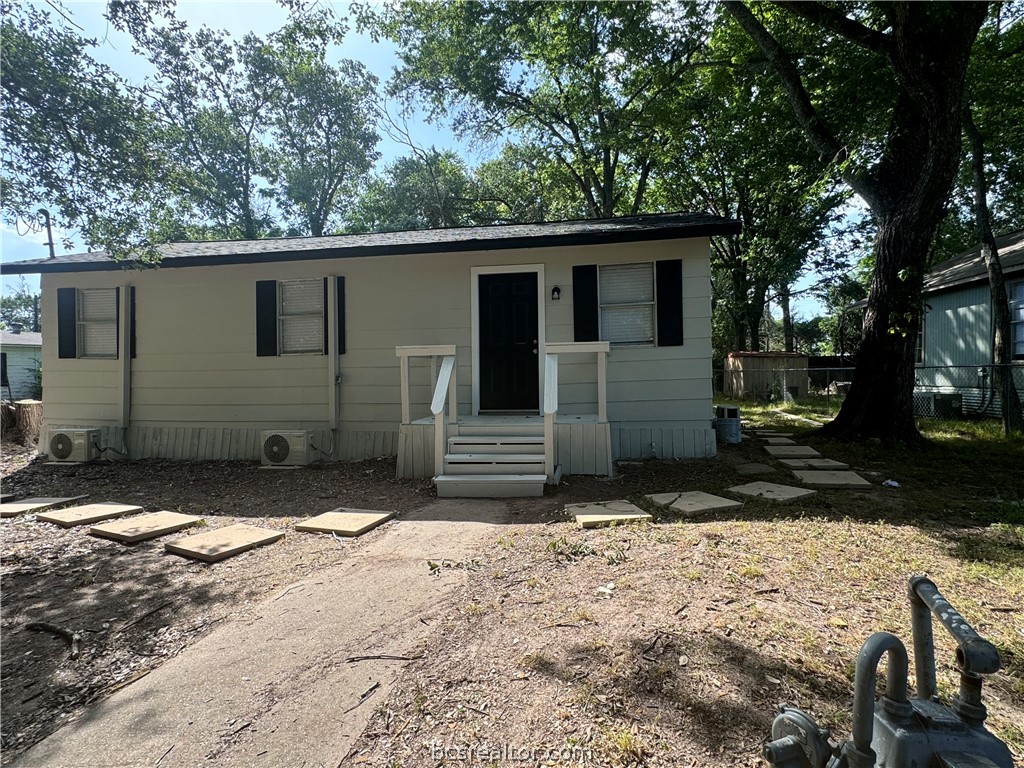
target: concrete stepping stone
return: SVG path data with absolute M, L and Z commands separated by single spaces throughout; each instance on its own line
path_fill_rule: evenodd
M 830 459 L 824 458 L 809 458 L 807 459 L 780 459 L 780 463 L 791 469 L 845 470 L 849 468 L 848 464 Z
M 737 473 L 741 475 L 750 475 L 775 473 L 777 470 L 773 467 L 769 465 L 761 463 L 747 463 L 734 466 Z
M 16 498 L 16 494 L 8 493 L 0 493 L 0 504 L 12 501 Z
M 92 527 L 89 531 L 91 535 L 130 544 L 173 533 L 201 522 L 203 518 L 167 511 L 157 512 Z
M 570 505 L 567 510 L 583 528 L 592 528 L 641 521 L 652 521 L 653 517 L 631 503 L 624 500 L 608 501 Z
M 313 517 L 302 523 L 295 525 L 295 530 L 305 532 L 328 533 L 351 537 L 359 536 L 373 529 L 394 517 L 395 513 L 370 510 L 343 508 L 338 509 Z
M 857 489 L 870 488 L 872 484 L 853 471 L 823 470 L 793 470 L 793 474 L 801 481 L 809 485 L 826 488 L 849 489 Z
M 793 445 L 783 445 L 781 446 L 764 446 L 765 451 L 770 455 L 777 458 L 817 458 L 821 456 L 819 452 L 812 448 L 807 446 Z
M 760 439 L 768 445 L 772 446 L 789 445 L 796 445 L 795 441 L 786 437 L 760 437 Z
M 681 512 L 686 516 L 694 516 L 704 512 L 734 509 L 742 507 L 742 503 L 734 500 L 717 496 L 700 491 L 689 491 L 687 492 L 679 492 L 652 494 L 645 497 L 657 505 Z
M 235 524 L 193 535 L 165 544 L 165 550 L 171 553 L 212 563 L 220 561 L 262 545 L 270 544 L 284 537 L 284 532 L 246 524 Z
M 807 489 L 759 481 L 743 485 L 735 486 L 727 489 L 731 492 L 742 495 L 767 499 L 783 503 L 790 502 L 816 494 L 816 491 Z
M 6 518 L 28 513 L 38 512 L 54 507 L 88 498 L 88 494 L 69 497 L 37 497 L 15 502 L 0 503 L 0 517 Z
M 769 430 L 754 430 L 759 437 L 774 437 L 785 438 L 792 437 L 794 433 Z
M 86 525 L 144 511 L 141 506 L 120 504 L 115 502 L 101 502 L 67 508 L 60 510 L 44 512 L 37 515 L 37 520 L 54 524 L 66 528 Z

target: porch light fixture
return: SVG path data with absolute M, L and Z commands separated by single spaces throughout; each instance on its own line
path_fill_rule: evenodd
M 556 301 L 560 300 L 560 296 L 561 292 L 559 286 L 552 287 L 551 296 L 551 300 Z

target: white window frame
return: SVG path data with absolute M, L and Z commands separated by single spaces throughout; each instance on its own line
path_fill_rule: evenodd
M 1010 360 L 1024 360 L 1024 354 L 1018 355 L 1016 351 L 1019 345 L 1024 345 L 1024 320 L 1013 320 L 1013 313 L 1015 309 L 1024 309 L 1024 280 L 1007 283 L 1007 293 L 1009 308 L 1011 315 L 1010 341 L 1011 347 Z M 1021 292 L 1021 298 L 1017 300 L 1013 299 L 1015 292 Z
M 277 304 L 278 344 L 279 356 L 290 355 L 323 355 L 325 339 L 323 337 L 323 319 L 327 310 L 322 298 L 319 311 L 309 311 L 286 313 L 285 308 L 284 295 L 286 285 L 291 285 L 299 283 L 315 283 L 321 297 L 323 293 L 323 278 L 299 278 L 301 279 L 283 280 L 277 282 Z M 316 317 L 320 319 L 319 325 L 321 338 L 318 349 L 286 350 L 284 328 L 288 319 L 303 317 Z
M 117 359 L 119 342 L 117 288 L 94 288 L 92 289 L 77 289 L 75 305 L 76 335 L 76 354 L 78 359 Z M 91 325 L 97 326 L 108 325 L 113 328 L 114 336 L 114 347 L 110 353 L 98 354 L 85 354 L 85 327 Z M 83 317 L 86 302 L 84 298 L 86 294 L 95 294 L 108 292 L 113 296 L 114 317 L 99 319 Z
M 602 341 L 608 341 L 613 346 L 620 347 L 631 346 L 644 347 L 657 346 L 657 288 L 656 265 L 654 261 L 650 262 L 621 263 L 602 265 L 598 265 L 598 277 L 597 281 L 599 318 L 599 335 Z M 605 304 L 602 295 L 601 287 L 602 283 L 601 276 L 602 269 L 610 267 L 640 267 L 649 265 L 651 276 L 651 292 L 652 300 L 648 302 L 640 302 Z M 611 341 L 604 338 L 604 311 L 606 307 L 615 308 L 647 307 L 651 307 L 651 324 L 652 332 L 650 340 Z

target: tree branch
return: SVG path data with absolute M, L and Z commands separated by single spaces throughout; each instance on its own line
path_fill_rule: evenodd
M 888 56 L 891 49 L 891 37 L 849 18 L 836 10 L 817 2 L 781 2 L 773 0 L 773 4 L 792 14 L 800 16 L 862 47 Z

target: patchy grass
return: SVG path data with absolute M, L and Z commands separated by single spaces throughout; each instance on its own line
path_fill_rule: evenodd
M 411 666 L 358 745 L 358 759 L 371 765 L 433 766 L 424 744 L 508 744 L 547 749 L 578 746 L 593 764 L 628 766 L 759 766 L 761 745 L 780 701 L 802 707 L 840 738 L 849 738 L 854 663 L 862 642 L 874 631 L 890 631 L 911 645 L 906 583 L 911 574 L 927 573 L 974 627 L 999 647 L 1005 669 L 987 680 L 984 695 L 990 714 L 988 726 L 1010 745 L 1017 761 L 1024 760 L 1024 526 L 1022 514 L 1024 450 L 1018 445 L 966 435 L 935 437 L 932 448 L 915 452 L 826 442 L 806 435 L 810 428 L 767 410 L 744 410 L 744 416 L 797 435 L 829 457 L 845 461 L 874 484 L 869 491 L 824 490 L 797 505 L 779 506 L 755 499 L 736 511 L 688 519 L 658 511 L 656 523 L 581 531 L 569 522 L 520 526 L 516 536 L 505 535 L 480 557 L 490 576 L 469 575 L 465 602 L 496 607 L 479 616 L 456 612 L 433 638 L 427 656 Z M 695 489 L 728 494 L 727 487 L 750 480 L 734 472 L 735 464 L 766 459 L 756 441 L 747 441 L 710 462 L 650 461 L 626 467 L 613 482 L 569 478 L 570 489 L 536 504 L 624 497 L 652 511 L 644 493 Z M 935 624 L 940 694 L 956 692 L 953 640 Z M 416 710 L 418 694 L 435 703 L 428 716 Z M 765 480 L 798 484 L 782 469 Z M 900 483 L 896 489 L 880 485 L 888 478 Z

